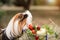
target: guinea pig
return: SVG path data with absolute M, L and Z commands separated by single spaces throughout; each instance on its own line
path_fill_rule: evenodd
M 14 16 L 12 18 L 10 21 L 2 34 L 2 40 L 16 40 L 14 39 L 18 38 L 22 36 L 24 31 L 22 31 L 27 29 L 29 24 L 32 24 L 32 13 L 31 15 L 30 11 L 26 10 L 26 11 L 22 13 L 18 13 Z

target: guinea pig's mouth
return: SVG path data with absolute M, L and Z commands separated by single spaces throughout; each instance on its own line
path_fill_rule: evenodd
M 26 15 L 25 13 L 24 16 L 22 20 L 20 21 L 22 21 L 28 17 L 27 13 Z

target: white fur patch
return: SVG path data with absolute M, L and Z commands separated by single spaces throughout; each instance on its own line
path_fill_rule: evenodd
M 19 27 L 18 25 L 19 19 L 17 19 L 14 23 L 14 30 L 17 36 L 19 36 L 18 26 Z
M 22 29 L 24 30 L 28 29 L 28 25 L 31 24 L 32 24 L 32 14 L 27 10 L 22 14 L 27 14 L 28 15 L 25 27 Z
M 11 38 L 11 34 L 14 34 L 10 32 L 12 31 L 12 27 L 13 27 L 13 21 L 14 21 L 14 18 L 10 20 L 10 21 L 6 29 L 6 35 L 7 35 L 7 37 L 10 39 Z M 11 33 L 11 34 L 10 33 Z

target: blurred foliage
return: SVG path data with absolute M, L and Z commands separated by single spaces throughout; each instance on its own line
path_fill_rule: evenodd
M 1 10 L 0 11 L 0 22 L 3 15 L 4 16 L 5 15 L 5 11 Z
M 0 1 L 0 6 L 3 5 L 2 1 L 1 3 Z
M 46 0 L 31 0 L 33 3 L 33 5 L 45 5 L 46 4 Z M 17 0 L 13 1 L 15 0 L 10 1 L 12 0 L 7 1 L 9 0 L 7 0 L 3 1 L 5 0 L 0 0 L 0 5 L 7 4 L 9 5 L 9 3 L 12 4 L 14 3 L 11 3 L 16 1 L 17 2 L 19 0 L 15 1 Z M 20 0 L 20 1 L 21 1 L 22 0 Z M 19 1 L 19 3 L 20 3 L 20 2 Z
M 47 3 L 45 1 L 47 0 L 34 0 L 34 5 L 45 5 Z

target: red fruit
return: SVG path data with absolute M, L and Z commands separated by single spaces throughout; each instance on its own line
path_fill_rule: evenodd
M 33 32 L 31 33 L 36 34 L 36 31 L 34 30 L 31 31 Z
M 37 40 L 39 39 L 39 36 L 36 35 L 35 38 Z
M 31 30 L 33 30 L 33 26 L 31 24 L 27 27 Z
M 37 26 L 37 30 L 40 30 L 40 26 Z

